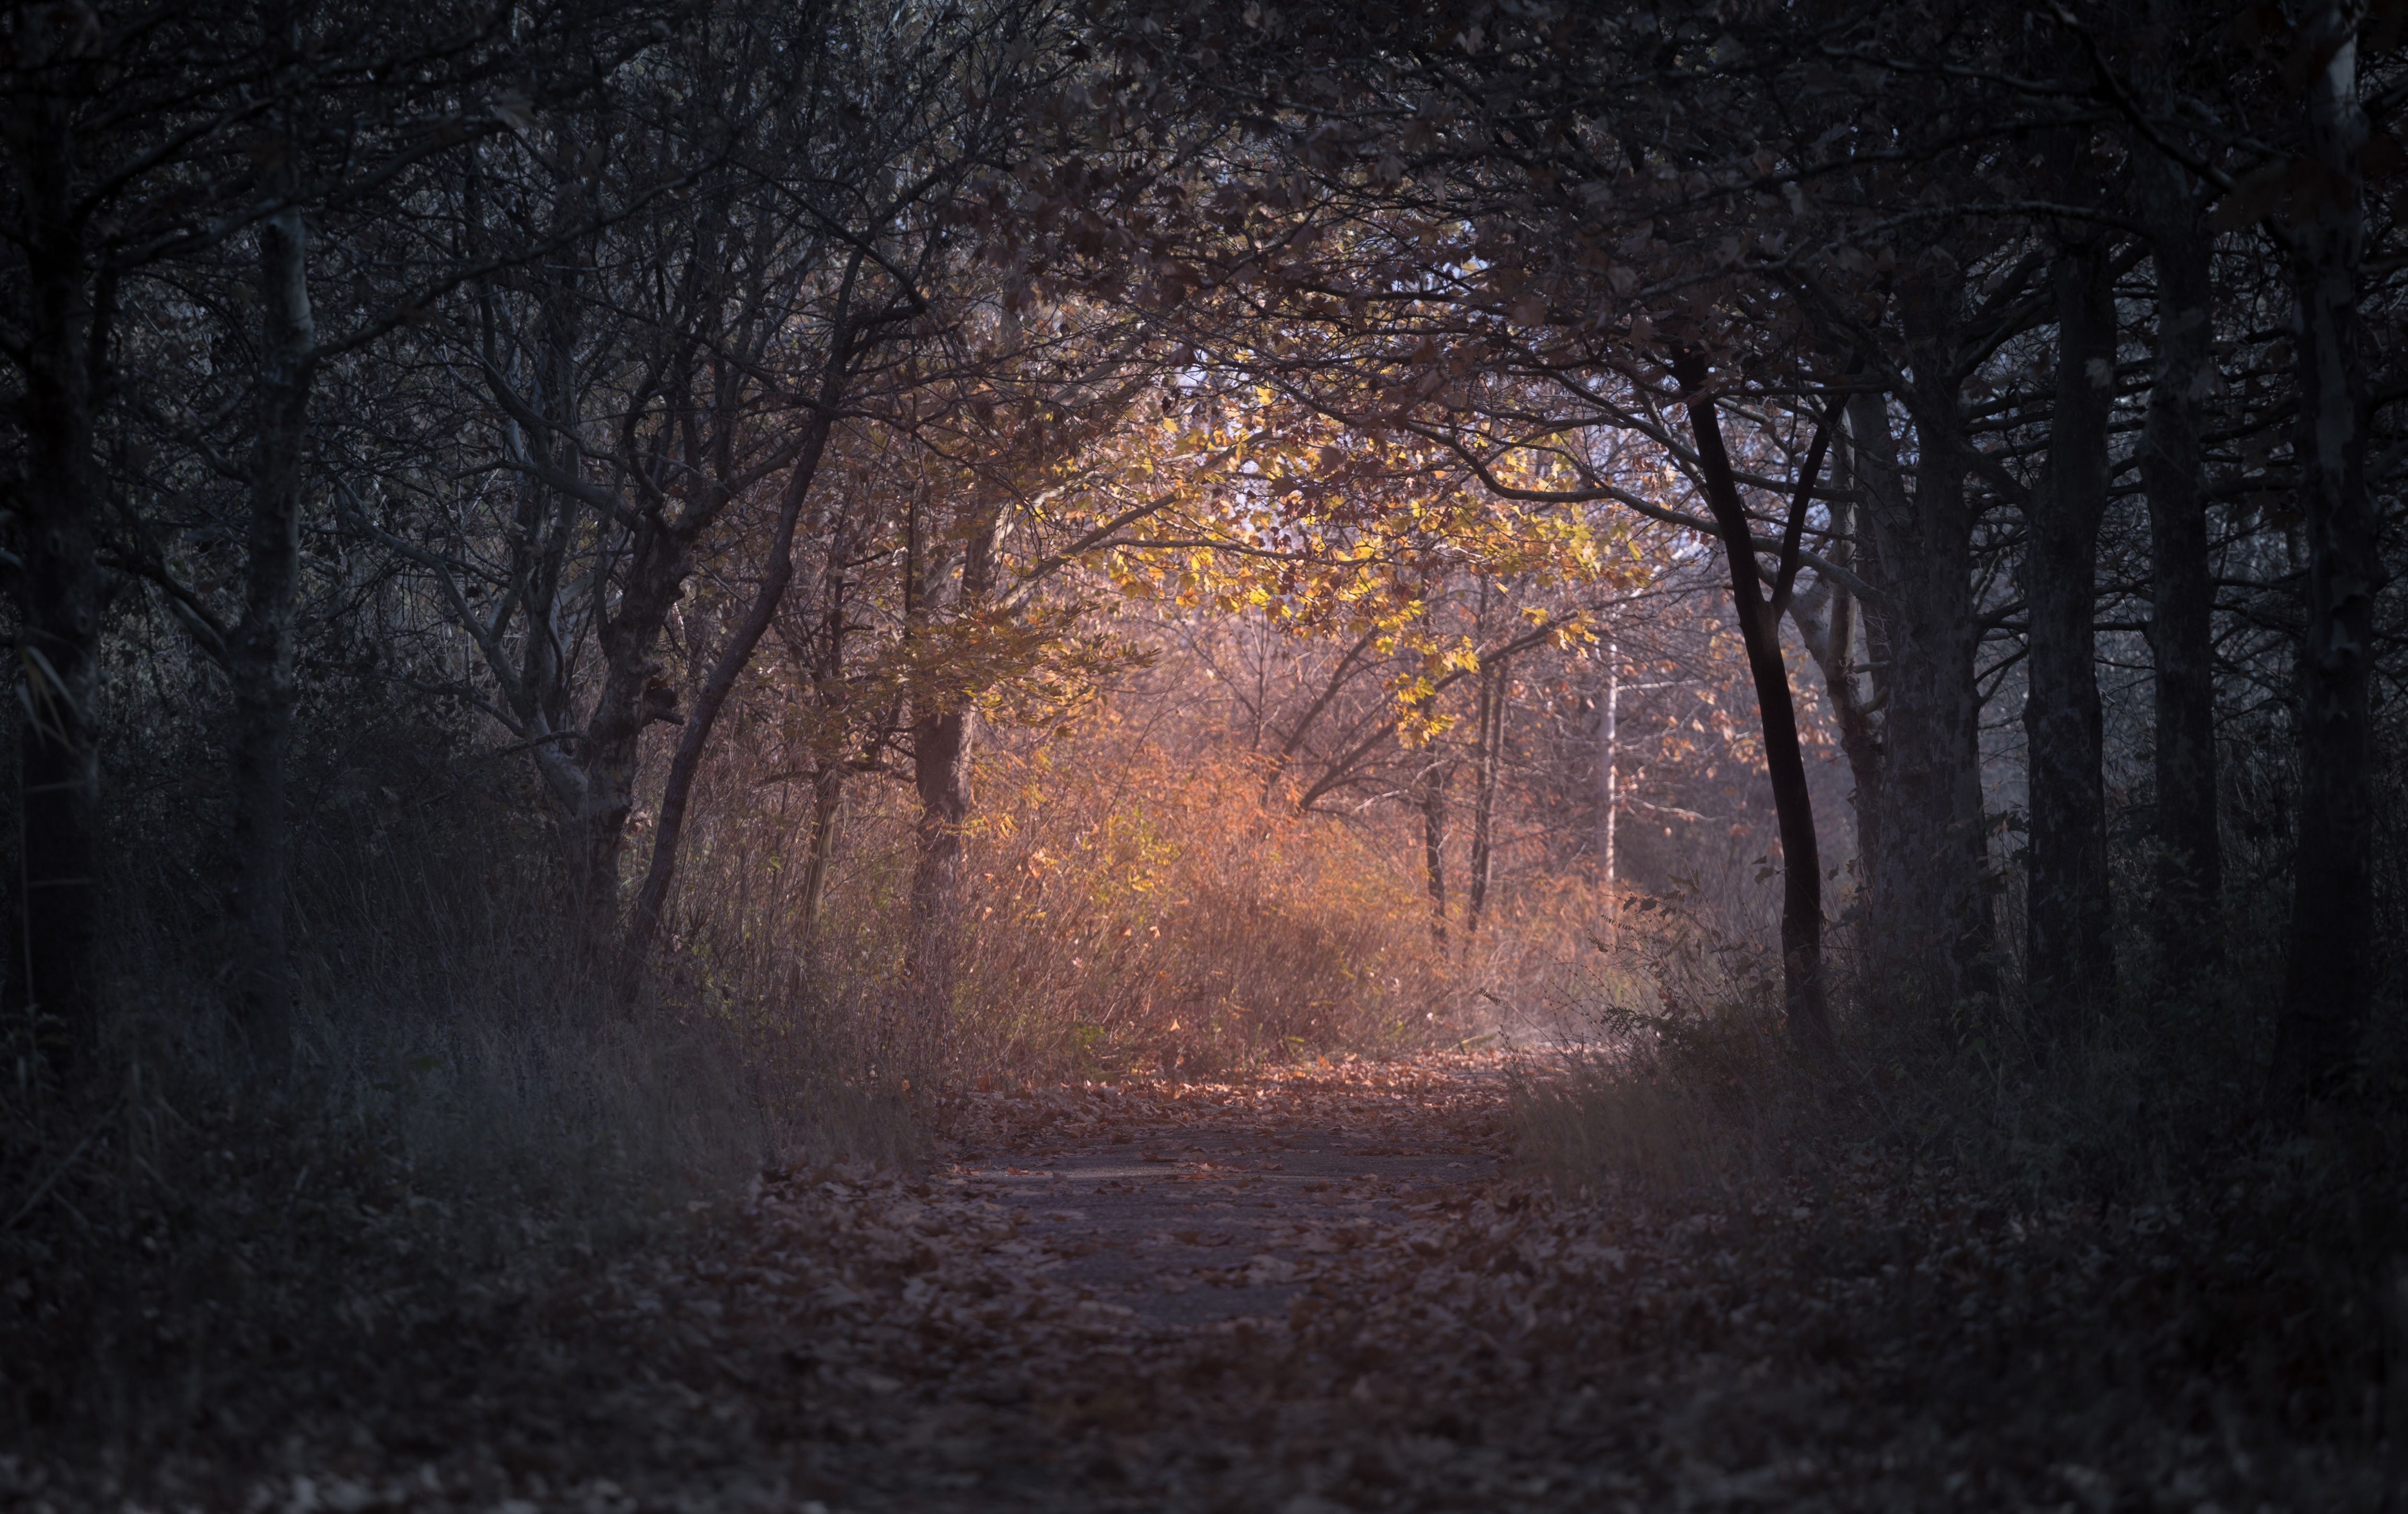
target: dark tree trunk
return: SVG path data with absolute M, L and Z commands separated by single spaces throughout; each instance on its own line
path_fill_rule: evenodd
M 1946 377 L 1955 364 L 1930 290 L 1910 291 L 1905 307 L 1914 379 L 1905 394 L 1915 432 L 1914 477 L 1909 488 L 1885 405 L 1878 397 L 1861 397 L 1850 404 L 1855 459 L 1875 571 L 1890 600 L 1869 622 L 1876 694 L 1883 706 L 1881 828 L 1869 944 L 1877 982 L 1902 998 L 1944 1003 L 1996 994 L 1995 941 L 1982 804 L 1971 512 L 1966 492 L 1966 454 L 1957 395 Z
M 20 562 L 13 579 L 21 616 L 20 877 L 15 950 L 29 1007 L 45 1018 L 41 1041 L 56 1064 L 69 1064 L 94 1043 L 100 1006 L 96 967 L 99 772 L 93 714 L 102 588 L 94 555 L 103 485 L 93 460 L 94 365 L 106 343 L 106 309 L 97 309 L 77 227 L 70 221 L 73 148 L 60 98 L 36 94 L 11 106 L 22 204 L 31 237 L 25 251 L 25 472 L 14 497 Z
M 1819 1048 L 1830 1041 L 1822 947 L 1821 870 L 1819 851 L 1792 695 L 1778 636 L 1780 604 L 1766 593 L 1756 558 L 1753 534 L 1725 447 L 1703 357 L 1692 349 L 1676 354 L 1673 369 L 1684 391 L 1709 504 L 1724 541 L 1737 615 L 1756 692 L 1783 852 L 1784 901 L 1782 921 L 1784 1014 L 1789 1032 L 1803 1045 Z M 1800 490 L 1812 490 L 1812 469 L 1820 463 L 1823 442 L 1820 437 Z
M 306 223 L 298 209 L 287 209 L 258 227 L 262 323 L 244 617 L 226 644 L 232 698 L 233 838 L 236 868 L 234 918 L 239 944 L 236 1010 L 254 1056 L 269 1066 L 282 1066 L 292 1052 L 293 993 L 286 943 L 287 759 L 294 700 L 294 639 L 299 565 L 299 528 L 307 464 L 308 413 L 315 338 L 307 279 Z
M 624 417 L 618 466 L 640 491 L 634 500 L 583 479 L 583 445 L 567 424 L 575 411 L 573 280 L 566 276 L 546 291 L 540 362 L 552 370 L 546 385 L 562 414 L 537 414 L 494 373 L 487 380 L 507 414 L 543 432 L 528 448 L 538 476 L 548 486 L 575 495 L 593 512 L 605 565 L 593 575 L 595 644 L 602 664 L 601 681 L 576 744 L 574 773 L 557 773 L 552 787 L 570 800 L 562 828 L 579 945 L 597 968 L 620 964 L 625 944 L 619 916 L 620 882 L 643 731 L 655 720 L 683 727 L 677 698 L 657 657 L 669 614 L 684 593 L 696 545 L 732 504 L 738 479 L 737 437 L 744 422 L 741 339 L 710 324 L 724 310 L 701 292 L 734 288 L 732 267 L 706 259 L 688 263 L 680 297 L 695 312 L 652 328 L 663 348 L 645 383 L 654 395 L 690 397 L 672 405 L 663 398 L 658 434 L 641 442 Z M 768 468 L 792 467 L 793 454 Z
M 512 585 L 526 606 L 526 645 L 516 680 L 506 679 L 519 720 L 536 736 L 549 739 L 574 727 L 573 668 L 559 630 L 565 608 L 561 599 L 566 565 L 585 511 L 575 495 L 531 476 L 523 481 L 518 531 L 510 542 Z M 536 407 L 554 423 L 552 429 L 531 434 L 512 424 L 526 449 L 541 451 L 553 477 L 577 477 L 585 470 L 577 444 L 580 408 L 577 351 L 581 336 L 579 261 L 564 256 L 544 271 Z M 565 813 L 576 814 L 583 782 L 573 747 L 564 741 L 540 740 L 530 749 L 538 775 Z M 590 213 L 580 195 L 568 195 L 555 217 L 555 235 L 565 235 L 575 217 Z M 573 860 L 572 871 L 582 872 L 583 858 Z
M 913 724 L 915 789 L 921 803 L 912 884 L 912 910 L 924 931 L 941 930 L 948 925 L 958 889 L 962 852 L 961 829 L 968 818 L 971 801 L 968 767 L 976 733 L 976 714 L 964 702 L 948 701 L 946 706 L 920 716 Z
M 2368 126 L 2358 99 L 2356 22 L 2359 8 L 2329 1 L 2310 7 L 2300 29 L 2302 54 L 2329 57 L 2306 89 L 2308 152 L 2334 187 L 2289 232 L 2298 312 L 2299 455 L 2307 564 L 2300 698 L 2300 787 L 2293 901 L 2276 1051 L 2269 1085 L 2269 1103 L 2278 1117 L 2289 1118 L 2353 1063 L 2372 1002 L 2373 973 L 2372 851 L 2372 781 L 2370 699 L 2373 598 L 2385 576 L 2365 473 L 2369 398 L 2356 282 L 2365 238 L 2358 155 Z
M 1857 817 L 1856 945 L 1863 963 L 1885 975 L 1899 972 L 1910 959 L 1927 968 L 1950 959 L 1941 933 L 1927 933 L 1914 958 L 1899 950 L 1893 875 L 1899 818 L 1893 808 L 1891 762 L 1896 649 L 1904 586 L 1883 558 L 1885 534 L 1895 539 L 1912 518 L 1884 397 L 1864 395 L 1848 400 L 1844 462 L 1853 497 L 1847 507 L 1854 540 L 1845 545 L 1851 567 L 1870 584 L 1884 590 L 1885 598 L 1853 601 L 1849 609 L 1860 640 L 1862 700 L 1855 702 L 1862 728 L 1858 748 L 1851 748 L 1852 775 L 1859 785 L 1851 804 Z M 1928 973 L 1913 968 L 1905 973 L 1908 982 Z
M 2102 780 L 2102 714 L 2097 677 L 2095 632 L 2097 543 L 2108 497 L 2108 420 L 2113 397 L 2116 331 L 2105 246 L 2096 238 L 2065 244 L 2057 272 L 2057 371 L 2046 475 L 2030 499 L 2025 586 L 2028 610 L 2028 696 L 2025 710 L 2029 792 L 2027 967 L 2029 1023 L 2043 1047 L 2086 1023 L 2112 1003 L 2114 983 Z
M 2138 460 L 2150 511 L 2152 558 L 2151 645 L 2155 693 L 2155 773 L 2157 840 L 2156 920 L 2159 961 L 2170 977 L 2179 981 L 2215 960 L 2220 951 L 2221 868 L 2212 627 L 2214 594 L 2201 474 L 2203 401 L 2214 382 L 2209 231 L 2189 176 L 2170 160 L 2152 155 L 2143 166 L 2138 180 L 2152 233 L 2157 279 L 2157 368 Z
M 709 673 L 683 725 L 666 784 L 648 869 L 635 903 L 623 953 L 621 987 L 631 995 L 639 984 L 672 881 L 694 783 L 718 716 L 775 617 L 794 576 L 793 541 L 826 442 L 829 409 L 822 407 L 809 423 L 812 431 L 792 467 L 772 530 L 767 565 L 744 619 L 734 629 Z
M 597 638 L 604 675 L 578 747 L 579 784 L 566 826 L 574 905 L 584 944 L 606 966 L 618 935 L 621 866 L 643 729 L 654 720 L 678 722 L 675 698 L 655 657 L 668 613 L 682 594 L 688 565 L 681 541 L 653 520 L 638 523 L 618 604 L 600 623 Z
M 555 212 L 552 230 L 565 251 L 535 270 L 542 280 L 529 394 L 522 398 L 500 377 L 509 365 L 493 340 L 497 320 L 488 306 L 484 357 L 489 388 L 509 424 L 517 463 L 527 470 L 512 552 L 512 588 L 525 601 L 525 643 L 515 667 L 495 666 L 519 721 L 535 736 L 530 757 L 559 808 L 558 829 L 576 946 L 595 965 L 610 963 L 621 942 L 620 877 L 642 733 L 654 721 L 679 722 L 675 699 L 656 657 L 666 620 L 684 591 L 689 548 L 716 510 L 690 499 L 681 514 L 634 506 L 609 489 L 589 486 L 580 412 L 581 268 L 586 253 L 572 231 L 591 209 L 573 187 Z M 578 729 L 570 651 L 560 640 L 565 564 L 588 529 L 607 564 L 584 588 L 602 676 Z M 679 368 L 670 385 L 692 377 Z
M 910 931 L 908 942 L 910 977 L 924 1024 L 941 1025 L 950 1010 L 958 951 L 964 852 L 963 831 L 971 809 L 970 760 L 977 733 L 977 713 L 964 699 L 952 696 L 913 722 L 913 778 L 920 804 L 910 890 Z
M 1880 735 L 1857 670 L 1857 613 L 1855 598 L 1845 587 L 1829 579 L 1820 578 L 1790 606 L 1801 641 L 1824 678 L 1833 718 L 1854 785 L 1850 800 L 1856 832 L 1856 926 L 1875 891 L 1874 863 L 1882 848 L 1882 751 Z M 1839 459 L 1834 468 L 1835 492 L 1842 496 L 1830 506 L 1832 543 L 1826 553 L 1838 567 L 1854 570 L 1857 560 L 1852 539 L 1856 529 L 1855 506 L 1843 496 L 1853 477 L 1853 463 Z

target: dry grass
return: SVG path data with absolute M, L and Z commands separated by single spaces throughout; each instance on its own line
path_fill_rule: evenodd
M 964 891 L 940 1003 L 909 983 L 908 892 L 914 849 L 914 801 L 900 786 L 858 784 L 850 792 L 824 913 L 807 933 L 794 883 L 808 839 L 801 816 L 769 808 L 706 833 L 686 875 L 678 933 L 688 980 L 784 974 L 802 985 L 824 1032 L 852 1036 L 891 1083 L 1037 1079 L 1169 1070 L 1206 1074 L 1327 1052 L 1380 1053 L 1454 1035 L 1464 975 L 1432 946 L 1413 865 L 1383 829 L 1266 808 L 1259 776 L 1247 763 L 1179 756 L 1104 721 L 1080 736 L 982 753 L 965 847 Z M 744 786 L 738 763 L 718 775 L 724 813 Z
M 982 778 L 991 805 L 969 846 L 968 934 L 955 1007 L 970 1064 L 987 1073 L 1106 1073 L 1133 1069 L 1217 1073 L 1312 1053 L 1391 1051 L 1429 1040 L 1450 985 L 1447 965 L 1432 946 L 1412 876 L 1375 831 L 1261 805 L 1259 779 L 1241 763 L 1183 762 L 1140 742 L 1101 740 L 1082 750 L 1044 748 L 991 761 Z
M 1567 1191 L 1601 1185 L 1626 1185 L 1661 1195 L 1725 1194 L 1763 1179 L 1787 1131 L 1802 1083 L 1780 1034 L 1778 965 L 1746 923 L 1729 921 L 1698 901 L 1626 897 L 1612 925 L 1586 933 L 1587 953 L 1550 958 L 1546 975 L 1555 998 L 1554 1017 L 1568 1030 L 1555 1057 L 1542 1057 L 1517 1085 L 1513 1115 L 1525 1156 Z
M 2167 1434 L 2214 1433 L 2315 1465 L 2371 1466 L 2408 1426 L 2408 1318 L 2397 1305 L 2400 1257 L 2408 1250 L 2408 1020 L 2395 994 L 2382 1007 L 2360 1074 L 2299 1132 L 2270 1129 L 2259 1117 L 2272 966 L 2258 954 L 2235 953 L 2221 977 L 2176 993 L 2134 977 L 2123 1013 L 2042 1060 L 2008 1017 L 1971 1006 L 1868 1008 L 1861 989 L 1846 994 L 1839 1056 L 1825 1067 L 1804 1067 L 1781 1037 L 1763 975 L 1732 958 L 1727 973 L 1701 974 L 1698 928 L 1677 922 L 1625 957 L 1623 970 L 1653 980 L 1642 992 L 1598 995 L 1598 1041 L 1524 1077 L 1513 1112 L 1522 1152 L 1563 1194 L 1617 1198 L 1660 1213 L 1756 1217 L 1830 1213 L 1832 1194 L 1856 1193 L 1883 1220 L 1892 1257 L 1841 1223 L 1799 1224 L 1780 1253 L 1802 1274 L 1909 1269 L 1906 1258 L 1986 1256 L 1974 1233 L 2014 1237 L 2015 1257 L 1930 1306 L 1929 1335 L 1952 1328 L 1949 1305 L 1988 1321 L 2010 1359 L 2034 1363 L 2028 1393 L 2060 1406 L 2114 1407 L 2118 1392 L 2165 1406 Z M 2267 941 L 2274 932 L 2242 921 L 2229 939 Z M 2081 1280 L 2042 1298 L 2042 1276 Z
M 2 1049 L 14 1076 L 0 1103 L 0 1443 L 45 1438 L 129 1464 L 185 1439 L 240 1446 L 265 1435 L 323 1373 L 466 1298 L 498 1299 L 675 1222 L 692 1201 L 742 1188 L 767 1163 L 812 1157 L 906 1160 L 919 1139 L 910 1113 L 783 984 L 720 982 L 711 995 L 675 991 L 634 1008 L 564 946 L 554 889 L 510 809 L 460 800 L 448 784 L 449 804 L 354 803 L 322 817 L 301 859 L 301 1039 L 289 1072 L 261 1069 L 224 1019 L 207 894 L 121 879 L 112 935 L 113 1005 L 95 1079 L 54 1083 L 24 1037 Z
M 948 999 L 933 1006 L 905 973 L 911 815 L 900 786 L 859 786 L 823 918 L 807 932 L 797 914 L 801 828 L 731 759 L 710 776 L 663 959 L 636 1003 L 570 948 L 532 798 L 479 769 L 419 762 L 319 786 L 295 882 L 303 1035 L 289 1074 L 263 1072 L 222 1017 L 222 958 L 208 890 L 181 866 L 194 840 L 171 790 L 122 853 L 159 872 L 121 881 L 106 1086 L 50 1087 L 27 1045 L 6 1047 L 17 1075 L 0 1113 L 0 1442 L 70 1436 L 90 1455 L 128 1467 L 176 1443 L 259 1447 L 308 1395 L 309 1383 L 481 1299 L 494 1306 L 680 1222 L 690 1203 L 740 1189 L 765 1169 L 852 1160 L 911 1164 L 946 1086 L 1143 1071 L 1223 1072 L 1314 1053 L 1392 1051 L 1446 1034 L 1450 1001 L 1471 978 L 1431 948 L 1412 863 L 1379 830 L 1265 812 L 1258 778 L 1240 765 L 1191 764 L 1105 727 L 1078 742 L 991 752 L 982 764 L 964 928 Z

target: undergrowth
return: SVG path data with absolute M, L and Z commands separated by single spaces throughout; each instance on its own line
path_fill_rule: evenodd
M 740 753 L 708 769 L 666 945 L 638 992 L 578 949 L 540 802 L 521 771 L 436 731 L 367 731 L 308 749 L 294 886 L 300 1037 L 289 1068 L 259 1067 L 226 1018 L 221 879 L 209 870 L 207 741 L 128 750 L 151 768 L 118 775 L 132 875 L 112 879 L 111 1014 L 102 1043 L 62 1079 L 36 1052 L 30 1024 L 12 1020 L 0 1105 L 0 1445 L 38 1440 L 124 1467 L 176 1446 L 263 1447 L 320 1382 L 523 1298 L 679 1227 L 689 1205 L 741 1190 L 763 1172 L 852 1161 L 911 1166 L 942 1119 L 949 1088 L 1142 1074 L 1217 1074 L 1316 1054 L 1393 1052 L 1457 1034 L 1455 1011 L 1507 949 L 1498 931 L 1474 967 L 1432 943 L 1409 862 L 1379 829 L 1279 813 L 1247 766 L 1193 763 L 1113 731 L 986 754 L 949 973 L 925 973 L 906 903 L 914 844 L 908 790 L 863 782 L 850 795 L 824 911 L 807 919 L 798 889 L 802 817 L 765 800 Z
M 373 737 L 322 756 L 294 861 L 299 1032 L 289 1067 L 260 1066 L 227 1018 L 217 888 L 193 831 L 209 809 L 164 786 L 150 813 L 127 805 L 128 844 L 111 849 L 149 872 L 111 878 L 108 1017 L 99 1042 L 62 1073 L 38 1053 L 31 1023 L 12 1017 L 0 1064 L 0 1443 L 35 1441 L 125 1464 L 174 1444 L 258 1445 L 323 1375 L 346 1371 L 448 1312 L 505 1306 L 543 1279 L 674 1226 L 689 1203 L 743 1187 L 767 1163 L 808 1157 L 908 1160 L 921 1140 L 905 1100 L 877 1078 L 831 1006 L 786 978 L 695 992 L 674 981 L 637 1003 L 566 943 L 559 887 L 526 808 L 477 760 L 379 760 Z M 389 742 L 383 751 L 421 751 L 439 743 Z
M 2261 1089 L 2272 1043 L 2269 929 L 2237 925 L 2222 970 L 2177 987 L 2153 980 L 2139 948 L 2121 1010 L 2045 1055 L 1994 1002 L 1937 1010 L 1845 983 L 1836 1056 L 1804 1059 L 1781 1032 L 1770 959 L 1690 917 L 1666 917 L 1638 934 L 1611 973 L 1590 971 L 1582 1009 L 1594 1040 L 1522 1078 L 1513 1108 L 1522 1151 L 1562 1192 L 1665 1214 L 1713 1213 L 1807 1273 L 1886 1278 L 1903 1319 L 1878 1325 L 1942 1339 L 1967 1319 L 1996 1319 L 2024 1389 L 2075 1405 L 2140 1392 L 2186 1432 L 2329 1450 L 2345 1464 L 2408 1444 L 2408 1024 L 2396 991 L 2386 995 L 2358 1072 L 2296 1129 L 2265 1120 Z M 1816 1200 L 1870 1184 L 1885 1197 L 1850 1217 Z M 1915 1279 L 1971 1274 L 1978 1285 L 1915 1288 Z
M 1259 779 L 1242 763 L 1183 762 L 1133 741 L 1072 753 L 1044 747 L 993 761 L 985 776 L 996 801 L 971 844 L 970 937 L 961 985 L 966 1049 L 984 1069 L 1099 1074 L 1136 1070 L 1211 1075 L 1332 1051 L 1393 1052 L 1428 1040 L 1444 1009 L 1450 966 L 1433 946 L 1411 872 L 1384 850 L 1383 835 L 1262 803 Z
M 784 969 L 812 979 L 813 993 L 888 1005 L 888 1058 L 897 1076 L 925 1082 L 1098 1078 L 1132 1073 L 1213 1075 L 1326 1053 L 1385 1054 L 1460 1034 L 1473 973 L 1433 944 L 1413 863 L 1389 831 L 1265 803 L 1261 773 L 1245 761 L 1177 753 L 1107 722 L 1082 736 L 989 748 L 978 759 L 960 889 L 938 1002 L 924 1002 L 934 973 L 913 980 L 915 929 L 906 907 L 915 850 L 916 801 L 897 785 L 851 786 L 824 911 L 806 921 L 798 893 L 808 816 L 767 808 L 737 820 L 737 799 L 756 778 L 731 759 L 711 778 L 729 820 L 697 841 L 677 935 L 689 974 L 709 962 L 743 980 Z

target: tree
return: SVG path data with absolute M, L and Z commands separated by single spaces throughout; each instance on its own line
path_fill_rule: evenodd
M 2287 198 L 2283 227 L 2297 300 L 2298 458 L 2306 566 L 2300 667 L 2300 809 L 2286 975 L 2268 1102 L 2286 1115 L 2349 1066 L 2372 1002 L 2373 895 L 2367 816 L 2372 800 L 2370 685 L 2374 596 L 2386 578 L 2367 481 L 2367 436 L 2371 418 L 2358 276 L 2366 240 L 2362 161 L 2371 130 L 2360 99 L 2359 39 L 2365 9 L 2345 0 L 2327 0 L 2303 7 L 2297 44 L 2307 60 L 2300 108 L 2301 154 L 2278 167 Z
M 877 523 L 845 521 L 843 495 L 819 503 L 820 471 L 833 439 L 911 394 L 945 314 L 934 297 L 957 270 L 948 207 L 969 175 L 1005 153 L 1044 8 L 1006 6 L 927 19 L 831 7 L 780 19 L 732 11 L 692 28 L 652 71 L 629 77 L 606 106 L 475 164 L 455 191 L 472 238 L 515 251 L 460 309 L 451 349 L 429 358 L 477 376 L 477 391 L 456 397 L 472 417 L 480 529 L 416 541 L 362 510 L 359 527 L 433 581 L 485 665 L 465 686 L 529 751 L 554 800 L 584 942 L 633 986 L 667 907 L 692 789 L 721 714 L 773 625 L 797 569 L 797 541 L 858 543 L 878 534 Z M 621 931 L 620 877 L 649 726 L 679 727 L 634 913 Z M 662 656 L 670 625 L 714 631 L 727 615 L 683 709 Z M 881 92 L 862 98 L 853 68 L 873 57 Z M 704 564 L 760 564 L 706 575 L 708 599 L 688 599 Z M 696 122 L 685 106 L 696 96 L 723 107 Z
M 22 469 L 11 583 L 25 683 L 20 796 L 23 866 L 13 952 L 25 995 L 73 1044 L 90 1041 L 99 1007 L 94 894 L 108 870 L 95 837 L 101 812 L 92 679 L 106 608 L 127 574 L 150 582 L 229 680 L 237 1003 L 269 1060 L 281 1059 L 289 1004 L 283 940 L 284 753 L 292 708 L 294 625 L 311 382 L 329 356 L 367 346 L 402 321 L 406 299 L 330 338 L 317 332 L 309 291 L 308 209 L 392 189 L 423 163 L 502 124 L 471 109 L 496 60 L 493 18 L 438 7 L 405 17 L 324 18 L 202 6 L 141 17 L 33 7 L 11 12 L 8 243 L 14 259 L 5 346 L 16 373 L 11 446 Z M 255 382 L 208 424 L 159 413 L 156 377 L 179 366 L 174 348 L 143 328 L 161 302 L 189 306 L 226 292 L 219 259 L 245 238 L 256 241 L 259 263 L 238 290 L 256 324 L 230 337 Z M 178 472 L 175 461 L 149 462 L 154 440 L 198 457 L 186 477 L 239 489 L 245 589 L 231 605 L 179 579 L 147 508 L 155 477 Z M 543 77 L 542 60 L 519 57 L 524 77 Z
M 2060 233 L 2053 281 L 2057 336 L 2056 378 L 2044 479 L 2028 496 L 2025 581 L 2028 655 L 2025 722 L 2029 779 L 2027 979 L 2030 1019 L 2043 1047 L 2087 1025 L 2114 1002 L 2114 974 L 2108 887 L 2107 817 L 2101 776 L 2102 731 L 2095 631 L 2099 535 L 2108 508 L 2110 410 L 2116 379 L 2117 326 L 2113 300 L 2108 239 L 2096 225 L 2076 222 Z M 2070 201 L 2077 204 L 2098 174 L 2088 130 L 2070 127 L 2057 133 L 2053 150 Z
M 2137 204 L 2150 234 L 2157 359 L 2140 453 L 2141 480 L 2148 499 L 2153 588 L 2149 637 L 2154 680 L 2154 756 L 2158 845 L 2156 914 L 2159 961 L 2178 980 L 2218 958 L 2221 931 L 2196 929 L 2221 913 L 2222 858 L 2214 723 L 2214 607 L 2204 459 L 2207 399 L 2220 382 L 2214 354 L 2215 321 L 2205 184 L 2186 165 L 2145 141 L 2135 148 Z M 2184 18 L 2179 7 L 2155 5 L 2150 35 L 2160 49 L 2177 46 Z M 2167 118 L 2165 91 L 2174 84 L 2170 68 L 2158 76 L 2155 116 Z

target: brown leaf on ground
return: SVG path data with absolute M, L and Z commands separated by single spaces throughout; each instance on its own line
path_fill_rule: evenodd
M 1494 1054 L 1340 1064 L 1218 1086 L 1146 1083 L 978 1093 L 952 1110 L 952 1156 L 918 1175 L 845 1167 L 767 1173 L 752 1194 L 699 1212 L 680 1242 L 599 1264 L 542 1296 L 474 1305 L 381 1339 L 253 1464 L 236 1468 L 202 1448 L 152 1471 L 154 1502 L 261 1508 L 985 1510 L 2279 1507 L 2278 1475 L 2349 1486 L 2338 1463 L 2276 1471 L 2216 1421 L 2214 1384 L 2186 1378 L 2181 1340 L 2134 1336 L 2120 1372 L 2153 1391 L 2065 1391 L 2101 1311 L 2146 1312 L 2182 1290 L 2182 1216 L 2152 1208 L 2010 1214 L 1915 1165 L 1861 1159 L 1778 1192 L 1668 1206 L 1607 1194 L 1567 1203 L 1512 1171 L 1500 1132 L 1512 1065 Z M 0 1464 L 0 1487 L 29 1507 L 101 1495 L 21 1461 Z

